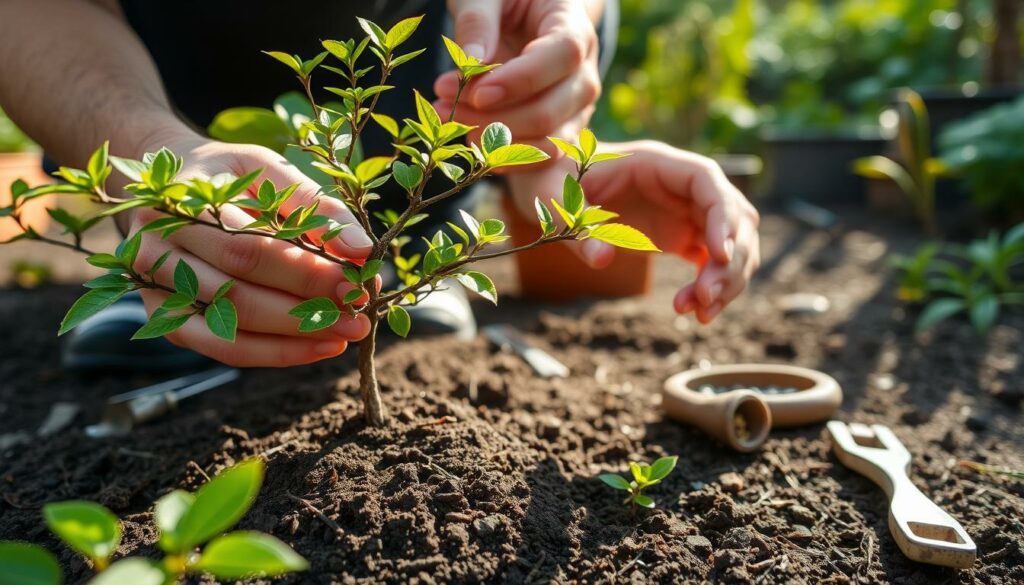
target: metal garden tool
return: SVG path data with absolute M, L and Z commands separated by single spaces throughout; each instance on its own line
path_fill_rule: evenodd
M 911 454 L 888 427 L 881 425 L 847 424 L 834 420 L 827 423 L 835 454 L 844 465 L 865 476 L 882 488 L 889 498 L 888 525 L 897 545 L 908 558 L 920 562 L 959 568 L 969 568 L 977 557 L 976 545 L 960 524 L 923 494 L 911 481 L 907 475 L 911 460 Z
M 102 421 L 95 425 L 86 426 L 85 433 L 92 438 L 101 438 L 126 435 L 137 425 L 160 417 L 174 409 L 180 401 L 236 380 L 240 377 L 240 370 L 228 367 L 220 367 L 181 377 L 110 397 L 107 402 L 107 407 Z
M 511 325 L 496 324 L 483 327 L 483 332 L 490 342 L 501 349 L 509 349 L 518 355 L 540 376 L 544 378 L 551 378 L 556 377 L 563 378 L 569 376 L 569 369 L 555 358 L 543 350 L 528 343 Z

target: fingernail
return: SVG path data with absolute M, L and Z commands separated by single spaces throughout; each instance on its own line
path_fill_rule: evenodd
M 463 49 L 467 56 L 474 57 L 482 61 L 485 56 L 485 50 L 483 46 L 479 44 L 475 43 L 471 43 L 464 46 Z
M 347 342 L 339 342 L 325 341 L 316 344 L 313 349 L 317 355 L 328 356 L 333 356 L 341 354 L 347 347 Z
M 473 104 L 476 109 L 484 109 L 497 103 L 505 98 L 506 92 L 504 88 L 498 86 L 482 87 L 474 93 L 473 100 Z
M 727 261 L 731 263 L 735 249 L 735 241 L 731 238 L 727 238 L 724 243 L 723 247 L 724 251 Z
M 362 249 L 372 247 L 373 243 L 361 228 L 352 225 L 353 229 L 346 229 L 342 231 L 340 238 L 345 244 L 354 249 Z

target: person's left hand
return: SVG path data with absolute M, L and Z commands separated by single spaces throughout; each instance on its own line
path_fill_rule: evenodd
M 674 299 L 674 307 L 681 315 L 693 311 L 700 323 L 708 323 L 745 288 L 760 262 L 758 234 L 759 213 L 729 181 L 717 163 L 705 157 L 652 141 L 601 145 L 598 150 L 632 154 L 624 158 L 596 164 L 584 175 L 582 183 L 588 204 L 600 206 L 621 215 L 612 221 L 628 224 L 647 234 L 662 251 L 680 256 L 698 266 L 697 278 L 679 290 Z M 565 174 L 576 174 L 572 161 L 564 158 L 559 164 L 533 173 L 509 176 L 509 183 L 516 208 L 528 221 L 535 222 L 534 197 L 539 195 L 543 202 L 554 193 L 561 193 Z M 606 267 L 613 259 L 617 249 L 596 239 L 569 243 L 584 262 L 595 268 Z
M 489 62 L 500 62 L 502 66 L 472 81 L 460 97 L 455 117 L 456 121 L 480 127 L 468 137 L 476 143 L 482 130 L 490 122 L 500 121 L 509 127 L 516 142 L 531 144 L 555 156 L 559 152 L 544 138 L 549 135 L 568 137 L 574 136 L 588 123 L 601 87 L 597 63 L 598 45 L 594 26 L 585 8 L 585 3 L 578 0 L 448 0 L 448 6 L 455 23 L 455 40 L 468 54 Z M 445 117 L 451 111 L 458 88 L 458 75 L 454 70 L 437 78 L 434 89 L 438 98 L 434 107 Z

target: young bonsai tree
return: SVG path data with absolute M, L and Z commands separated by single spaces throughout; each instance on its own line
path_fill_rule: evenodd
M 85 170 L 61 167 L 56 174 L 64 183 L 33 188 L 18 180 L 12 186 L 13 201 L 0 215 L 13 217 L 25 231 L 8 241 L 37 240 L 88 253 L 87 262 L 108 272 L 84 284 L 89 290 L 69 310 L 58 331 L 62 335 L 132 290 L 157 288 L 170 294 L 133 338 L 153 338 L 171 333 L 194 317 L 202 317 L 213 335 L 234 341 L 238 314 L 227 295 L 234 281 L 224 282 L 212 297 L 200 299 L 196 273 L 183 259 L 177 262 L 171 283 L 157 281 L 154 275 L 168 257 L 168 253 L 146 268 L 135 265 L 143 232 L 158 232 L 164 237 L 186 226 L 199 225 L 237 235 L 279 239 L 334 263 L 354 287 L 339 303 L 327 297 L 309 299 L 290 310 L 300 332 L 312 332 L 332 326 L 343 315 L 365 314 L 371 326 L 359 348 L 360 387 L 367 423 L 381 426 L 385 419 L 374 362 L 378 324 L 384 319 L 393 331 L 404 338 L 411 328 L 406 306 L 416 304 L 450 278 L 495 303 L 498 297 L 491 278 L 467 265 L 556 242 L 592 238 L 626 249 L 658 251 L 641 231 L 611 221 L 617 214 L 586 203 L 580 181 L 592 165 L 624 156 L 616 153 L 596 153 L 597 140 L 589 130 L 582 130 L 578 146 L 555 138 L 549 140 L 576 162 L 576 173 L 565 177 L 562 198 L 549 200 L 559 219 L 539 197 L 535 202 L 542 233 L 535 242 L 515 247 L 495 246 L 508 239 L 502 220 L 479 220 L 462 211 L 462 226 L 450 222 L 432 236 L 422 254 L 403 254 L 403 248 L 411 239 L 405 229 L 428 218 L 428 208 L 461 192 L 499 168 L 536 163 L 549 158 L 540 148 L 513 143 L 509 128 L 498 122 L 485 127 L 479 144 L 460 141 L 475 128 L 453 121 L 458 100 L 444 120 L 418 92 L 414 95 L 417 117 L 399 122 L 374 110 L 392 72 L 424 51 L 396 52 L 420 24 L 421 16 L 400 21 L 387 32 L 368 20 L 358 20 L 367 35 L 360 41 L 322 41 L 325 51 L 308 60 L 281 52 L 266 53 L 295 71 L 314 116 L 300 122 L 297 147 L 315 159 L 312 165 L 333 179 L 313 201 L 295 207 L 286 215 L 280 211 L 299 185 L 275 185 L 266 180 L 256 184 L 261 168 L 240 177 L 220 175 L 207 179 L 176 180 L 184 160 L 165 148 L 145 155 L 141 161 L 109 156 L 106 143 L 92 155 Z M 54 240 L 21 223 L 20 211 L 29 200 L 53 192 L 81 194 L 109 207 L 96 215 L 79 218 L 60 208 L 49 211 L 70 238 Z M 344 202 L 374 244 L 367 258 L 358 262 L 332 254 L 324 245 L 349 227 L 317 213 L 319 197 L 332 197 Z M 126 239 L 114 253 L 94 252 L 83 246 L 83 234 L 104 218 L 145 207 L 163 214 Z M 359 136 L 371 119 L 393 137 L 394 152 L 358 160 Z M 472 79 L 497 67 L 467 55 L 455 42 L 443 39 L 459 72 L 460 92 Z M 319 69 L 338 76 L 345 87 L 325 87 L 343 100 L 338 108 L 318 104 L 312 90 L 312 74 Z M 404 210 L 370 211 L 369 204 L 379 198 L 373 191 L 389 181 L 399 184 L 408 196 Z M 373 281 L 388 257 L 394 262 L 399 283 L 391 290 L 378 291 Z M 250 210 L 254 221 L 243 227 L 231 227 L 222 218 L 222 209 L 231 204 Z M 113 167 L 130 179 L 124 197 L 109 193 L 105 186 Z M 425 193 L 428 180 L 439 171 L 452 185 L 440 193 Z M 370 217 L 380 218 L 386 231 L 375 234 Z M 373 86 L 363 81 L 375 69 L 379 70 Z M 339 67 L 323 64 L 330 55 L 341 63 Z

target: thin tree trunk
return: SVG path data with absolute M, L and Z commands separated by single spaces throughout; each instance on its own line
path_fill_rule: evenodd
M 1021 62 L 1021 55 L 1020 42 L 1018 36 L 1018 28 L 1021 6 L 1021 0 L 994 0 L 993 7 L 993 17 L 996 27 L 996 35 L 991 48 L 988 75 L 988 83 L 995 86 L 1015 86 L 1018 82 L 1018 75 Z
M 367 336 L 360 342 L 358 356 L 360 379 L 360 391 L 364 406 L 364 416 L 368 425 L 377 426 L 384 426 L 386 414 L 383 406 L 376 374 L 375 363 L 375 343 L 379 320 L 375 311 L 369 311 L 368 315 L 370 322 L 370 330 Z

